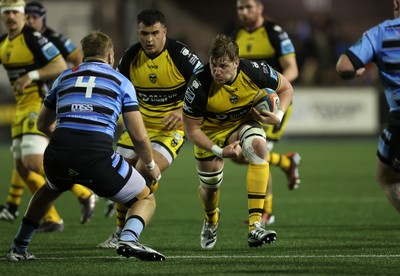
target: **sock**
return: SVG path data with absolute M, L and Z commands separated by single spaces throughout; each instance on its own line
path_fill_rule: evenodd
M 32 171 L 30 171 L 28 177 L 24 179 L 24 181 L 26 185 L 29 189 L 31 194 L 33 195 L 37 190 L 45 184 L 45 180 L 43 176 L 39 174 Z M 49 222 L 53 222 L 57 223 L 61 221 L 62 219 L 53 205 L 50 209 L 46 214 L 44 218 L 44 221 Z
M 261 217 L 263 210 L 265 195 L 266 190 L 269 176 L 269 166 L 268 162 L 263 164 L 249 164 L 248 169 L 246 180 L 246 185 L 248 196 L 249 223 L 249 231 L 254 230 L 254 222 L 261 222 Z
M 273 153 L 269 153 L 268 158 L 268 160 L 271 166 L 276 166 L 286 171 L 288 170 L 291 164 L 291 162 L 289 158 L 285 155 L 272 152 Z
M 23 217 L 21 225 L 15 237 L 12 247 L 16 253 L 23 253 L 27 251 L 27 248 L 36 230 L 39 226 L 39 224 L 32 221 L 30 221 L 24 217 Z
M 25 184 L 23 180 L 19 175 L 15 168 L 12 172 L 11 184 L 9 190 L 8 196 L 7 197 L 7 201 L 6 201 L 9 207 L 9 211 L 14 212 L 18 211 L 18 206 L 20 205 L 22 196 L 24 192 Z
M 126 221 L 125 226 L 122 231 L 119 239 L 122 241 L 138 241 L 141 233 L 143 230 L 145 226 L 144 220 L 141 217 L 137 216 L 130 216 Z
M 119 226 L 120 229 L 123 229 L 125 225 L 126 221 L 126 216 L 128 209 L 127 207 L 121 204 L 116 202 L 115 206 L 116 210 L 117 226 L 117 230 Z
M 92 191 L 86 187 L 83 186 L 78 184 L 76 184 L 72 186 L 71 190 L 74 195 L 80 199 L 85 199 L 89 198 L 92 194 Z
M 207 222 L 212 224 L 214 227 L 218 222 L 218 218 L 219 220 L 217 208 L 219 203 L 220 194 L 220 190 L 218 189 L 213 199 L 209 201 L 205 201 L 200 195 L 200 189 L 199 192 L 199 196 L 202 207 L 205 213 L 205 218 Z
M 264 199 L 264 212 L 268 214 L 272 214 L 272 210 L 273 196 L 271 193 L 270 195 L 266 195 Z
M 35 172 L 32 171 L 31 170 L 26 178 L 23 178 L 24 183 L 25 183 L 29 190 L 32 195 L 41 187 L 45 184 L 45 180 L 43 176 Z

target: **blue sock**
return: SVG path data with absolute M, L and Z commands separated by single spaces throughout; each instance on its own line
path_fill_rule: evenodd
M 23 253 L 27 251 L 27 248 L 36 230 L 39 226 L 39 224 L 28 220 L 24 217 L 22 221 L 21 225 L 15 237 L 12 247 L 16 253 Z
M 138 216 L 132 216 L 128 218 L 122 231 L 119 239 L 122 241 L 138 241 L 141 233 L 142 232 L 144 228 L 144 224 L 145 224 L 142 218 Z

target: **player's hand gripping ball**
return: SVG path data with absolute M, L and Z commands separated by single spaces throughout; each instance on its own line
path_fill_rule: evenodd
M 275 113 L 276 114 L 279 108 L 280 101 L 279 98 L 278 94 L 272 89 L 268 88 L 264 88 L 259 90 L 255 97 L 253 101 L 253 105 L 256 110 L 260 112 L 264 110 Z

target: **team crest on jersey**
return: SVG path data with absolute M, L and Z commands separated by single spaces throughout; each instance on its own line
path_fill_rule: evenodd
M 153 82 L 153 84 L 156 83 L 157 79 L 157 75 L 155 74 L 149 74 L 149 78 L 152 84 Z
M 34 127 L 37 116 L 37 113 L 33 112 L 31 112 L 30 114 L 29 112 L 28 119 L 28 128 L 31 129 Z
M 238 96 L 237 95 L 234 95 L 230 96 L 230 101 L 232 104 L 236 104 L 238 101 Z
M 250 52 L 252 48 L 252 44 L 250 43 L 249 42 L 246 46 L 247 53 L 248 52 Z
M 171 140 L 171 145 L 172 147 L 176 147 L 180 142 L 182 139 L 182 135 L 181 137 L 180 133 L 176 132 L 175 131 L 173 135 L 174 137 L 172 141 Z

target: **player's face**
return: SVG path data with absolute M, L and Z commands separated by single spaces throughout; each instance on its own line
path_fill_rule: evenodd
M 28 14 L 26 15 L 27 25 L 40 32 L 42 30 L 43 26 L 43 18 L 37 15 L 33 14 Z
M 257 20 L 261 15 L 262 17 L 263 9 L 263 8 L 261 4 L 253 0 L 237 0 L 237 11 L 238 17 L 242 24 L 247 27 L 251 27 L 256 24 Z
M 2 18 L 3 22 L 7 29 L 11 32 L 15 31 L 19 31 L 23 26 L 25 22 L 25 18 L 24 14 L 17 11 L 9 10 L 11 11 L 6 11 L 2 13 Z
M 212 56 L 209 61 L 212 76 L 214 80 L 217 84 L 223 84 L 231 82 L 233 82 L 237 74 L 237 70 L 239 63 L 239 59 L 238 59 L 234 61 L 230 61 L 227 57 L 217 59 L 213 59 Z
M 158 22 L 151 26 L 146 26 L 142 23 L 139 23 L 138 28 L 138 39 L 141 45 L 145 52 L 149 56 L 155 56 L 159 54 L 164 48 L 166 40 L 166 34 L 167 30 L 165 26 Z

